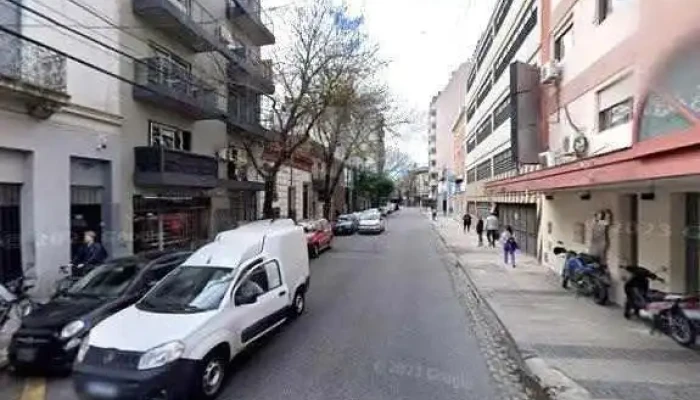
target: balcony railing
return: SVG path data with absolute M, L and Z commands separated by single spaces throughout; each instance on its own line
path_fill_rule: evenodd
M 268 13 L 263 10 L 259 0 L 227 0 L 227 14 L 230 19 L 238 23 L 254 44 L 260 46 L 275 44 L 275 39 L 272 21 Z
M 204 7 L 195 0 L 132 0 L 133 12 L 149 23 L 188 47 L 193 51 L 197 52 L 220 51 L 226 54 L 227 48 L 218 36 L 216 18 Z
M 135 160 L 134 183 L 140 186 L 175 187 L 211 188 L 218 186 L 218 161 L 214 157 L 159 147 L 134 147 Z
M 0 81 L 0 87 L 26 97 L 49 100 L 59 104 L 66 103 L 69 99 L 67 92 L 67 79 L 66 58 L 58 53 L 2 32 L 0 36 Z
M 133 93 L 134 98 L 145 101 L 151 102 L 161 107 L 175 111 L 196 120 L 217 119 L 226 119 L 226 98 L 204 81 L 196 77 L 188 70 L 164 57 L 155 56 L 143 59 L 135 64 L 135 80 L 140 86 L 134 86 Z

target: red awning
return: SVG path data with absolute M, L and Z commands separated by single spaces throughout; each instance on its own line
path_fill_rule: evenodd
M 485 185 L 486 191 L 492 195 L 505 192 L 540 192 L 593 186 L 700 174 L 700 128 L 694 128 L 683 132 L 666 135 L 636 143 L 632 148 L 596 157 L 589 158 L 559 166 L 545 169 L 502 180 L 490 182 Z

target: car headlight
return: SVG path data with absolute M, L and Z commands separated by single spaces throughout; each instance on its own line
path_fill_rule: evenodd
M 159 346 L 152 349 L 143 354 L 139 360 L 138 369 L 143 370 L 158 368 L 174 361 L 180 358 L 184 352 L 185 348 L 184 344 L 178 341 L 174 341 Z
M 83 338 L 83 339 L 78 350 L 76 357 L 76 362 L 78 363 L 82 363 L 88 351 L 89 347 L 89 335 L 88 335 Z
M 82 320 L 76 320 L 66 325 L 62 330 L 60 334 L 61 339 L 67 339 L 71 338 L 76 335 L 84 329 L 86 325 Z

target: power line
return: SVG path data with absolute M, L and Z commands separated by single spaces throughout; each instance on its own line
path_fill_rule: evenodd
M 57 20 L 49 16 L 21 3 L 16 0 L 4 0 L 49 22 L 76 35 L 81 38 L 131 60 L 135 62 L 146 66 L 149 68 L 154 68 L 159 72 L 169 72 L 158 66 L 150 65 L 145 61 L 129 54 L 120 49 L 96 39 L 86 34 L 68 26 Z M 228 83 L 219 79 L 215 79 L 217 83 L 228 85 Z M 196 87 L 201 87 L 202 85 L 194 84 L 191 82 L 189 83 Z M 222 94 L 217 91 L 217 94 L 221 95 Z M 209 74 L 209 78 L 213 78 Z M 69 1 L 74 2 L 74 0 L 70 0 Z M 47 8 L 51 9 L 50 7 L 46 6 Z M 67 16 L 63 15 L 64 17 L 68 18 Z

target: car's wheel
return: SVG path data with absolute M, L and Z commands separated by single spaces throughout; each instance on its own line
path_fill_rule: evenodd
M 195 394 L 199 400 L 211 400 L 216 398 L 222 388 L 226 373 L 227 362 L 225 352 L 216 350 L 211 353 L 203 360 L 202 365 L 196 378 L 197 386 Z
M 305 310 L 306 306 L 305 297 L 305 291 L 301 288 L 295 292 L 290 312 L 292 318 L 296 318 L 303 314 Z

